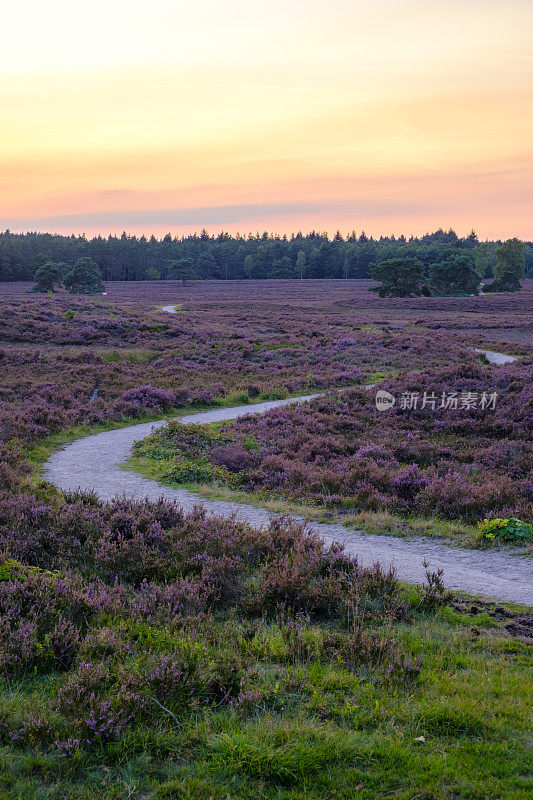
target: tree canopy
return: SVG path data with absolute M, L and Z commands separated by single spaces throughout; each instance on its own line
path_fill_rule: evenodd
M 377 287 L 372 287 L 372 291 L 377 291 L 380 297 L 406 297 L 429 295 L 430 291 L 422 263 L 413 257 L 387 259 L 371 266 L 370 271 L 371 276 L 382 283 Z
M 456 296 L 477 295 L 479 291 L 480 277 L 476 269 L 474 257 L 471 250 L 453 251 L 439 255 L 437 260 L 430 268 L 428 274 L 430 291 L 432 295 Z
M 188 280 L 194 280 L 200 277 L 195 267 L 194 259 L 190 258 L 182 258 L 170 262 L 168 268 L 169 276 L 173 279 L 182 281 L 184 286 Z
M 525 253 L 525 244 L 516 238 L 505 241 L 496 251 L 496 263 L 494 267 L 494 281 L 491 285 L 486 287 L 484 291 L 519 291 L 521 287 L 520 280 L 525 277 L 525 268 L 526 264 Z
M 54 291 L 54 286 L 62 284 L 63 276 L 62 264 L 56 262 L 46 261 L 38 266 L 35 272 L 34 277 L 35 284 L 32 291 L 45 293 Z
M 98 266 L 89 258 L 84 257 L 77 260 L 65 275 L 63 281 L 66 288 L 73 294 L 90 294 L 103 292 L 105 289 Z
M 162 238 L 129 235 L 87 238 L 83 236 L 64 236 L 41 233 L 14 234 L 9 231 L 0 232 L 0 280 L 32 280 L 37 268 L 48 262 L 74 264 L 79 258 L 88 258 L 97 265 L 104 281 L 131 281 L 169 279 L 172 262 L 190 258 L 199 279 L 231 280 L 284 277 L 297 279 L 316 278 L 369 278 L 371 265 L 390 259 L 414 258 L 421 263 L 426 271 L 445 253 L 466 251 L 473 254 L 477 270 L 482 278 L 493 276 L 500 242 L 478 242 L 475 233 L 461 239 L 453 230 L 439 230 L 421 237 L 392 236 L 373 238 L 364 233 L 343 235 L 339 232 L 332 238 L 321 232 L 313 231 L 305 235 L 299 232 L 288 236 L 279 236 L 267 232 L 233 236 L 225 232 L 210 236 L 206 231 L 179 237 L 168 234 Z M 533 242 L 527 242 L 525 248 L 526 270 L 533 270 Z

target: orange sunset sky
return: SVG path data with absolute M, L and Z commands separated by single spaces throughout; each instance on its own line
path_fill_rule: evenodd
M 0 228 L 71 233 L 182 233 L 201 229 L 239 231 L 364 230 L 369 234 L 419 234 L 442 226 L 466 235 L 473 226 L 481 238 L 532 237 L 533 181 L 533 2 L 529 0 L 268 0 L 198 0 L 191 2 L 164 0 L 95 0 L 84 4 L 66 0 L 23 0 L 2 7 L 0 59 Z

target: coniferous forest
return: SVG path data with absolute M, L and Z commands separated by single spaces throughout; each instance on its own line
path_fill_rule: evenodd
M 454 250 L 468 250 L 473 257 L 477 272 L 483 277 L 492 277 L 500 241 L 479 241 L 474 231 L 462 239 L 452 230 L 441 230 L 419 237 L 367 237 L 364 232 L 343 235 L 338 231 L 333 237 L 318 232 L 277 235 L 265 232 L 243 236 L 223 232 L 211 236 L 205 229 L 201 232 L 179 237 L 168 234 L 162 238 L 128 235 L 102 237 L 66 236 L 55 234 L 31 232 L 16 234 L 9 231 L 0 232 L 0 281 L 28 281 L 33 279 L 36 269 L 43 263 L 49 261 L 71 265 L 81 258 L 89 258 L 97 264 L 105 281 L 131 281 L 164 279 L 172 277 L 172 262 L 186 260 L 196 278 L 221 280 L 280 278 L 368 278 L 370 265 L 391 259 L 415 257 L 427 270 L 444 255 Z M 531 275 L 533 268 L 533 242 L 525 242 L 525 273 Z

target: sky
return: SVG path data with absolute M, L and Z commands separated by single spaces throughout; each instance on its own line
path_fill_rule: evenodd
M 240 232 L 309 230 L 418 235 L 441 227 L 467 234 L 474 227 L 480 238 L 533 237 L 533 2 L 526 0 L 244 0 L 92 0 L 87 5 L 66 0 L 21 0 L 3 7 L 0 58 L 0 229 L 79 233 L 180 234 L 199 230 Z

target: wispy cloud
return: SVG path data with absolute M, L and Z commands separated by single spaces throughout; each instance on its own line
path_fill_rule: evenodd
M 24 218 L 4 219 L 0 218 L 0 226 L 21 230 L 80 230 L 80 226 L 86 225 L 89 229 L 100 228 L 104 231 L 109 231 L 141 229 L 148 230 L 153 226 L 167 226 L 174 228 L 185 225 L 205 226 L 247 223 L 263 219 L 283 219 L 287 217 L 304 217 L 310 214 L 330 217 L 337 214 L 344 217 L 348 214 L 356 218 L 380 217 L 387 218 L 400 212 L 404 214 L 416 214 L 423 210 L 423 204 L 404 202 L 393 203 L 341 201 L 331 202 L 314 202 L 282 203 L 256 203 L 189 208 L 145 209 L 122 211 L 101 211 Z

